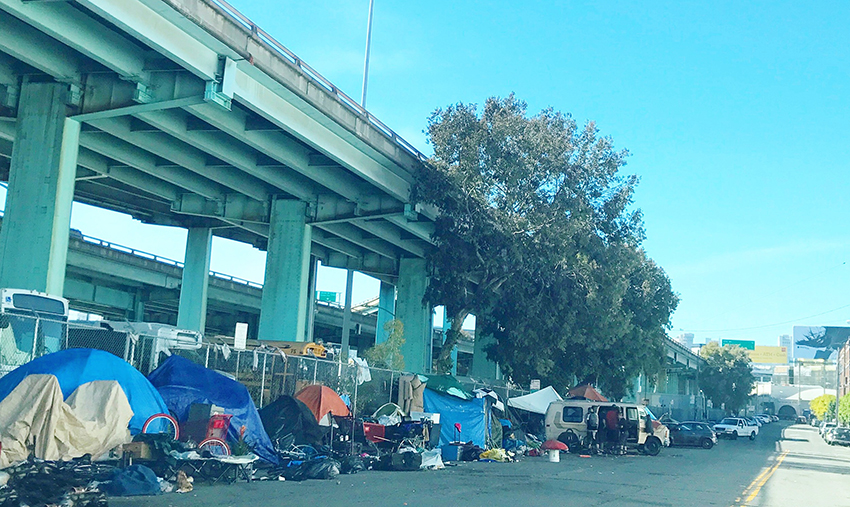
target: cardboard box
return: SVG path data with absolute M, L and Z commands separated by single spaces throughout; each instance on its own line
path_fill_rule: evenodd
M 129 443 L 123 444 L 123 452 L 128 453 L 132 455 L 134 459 L 139 459 L 146 460 L 153 459 L 150 446 L 145 442 L 131 442 Z

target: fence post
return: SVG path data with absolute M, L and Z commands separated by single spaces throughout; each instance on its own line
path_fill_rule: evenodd
M 395 371 L 391 370 L 391 377 L 389 385 L 389 398 L 388 402 L 392 402 L 393 387 L 394 379 L 394 372 Z
M 265 383 L 266 367 L 267 355 L 265 352 L 263 355 L 263 364 L 261 378 L 260 404 L 260 408 L 262 408 L 264 404 L 264 393 Z
M 40 323 L 40 319 L 36 316 L 34 327 L 33 341 L 32 345 L 31 360 L 36 359 L 37 347 L 37 340 L 39 329 Z
M 239 351 L 236 351 L 236 358 L 235 377 L 238 382 L 239 376 L 239 371 L 240 355 L 241 355 Z
M 351 412 L 352 418 L 352 432 L 350 437 L 351 443 L 351 454 L 354 455 L 354 445 L 355 437 L 354 439 L 356 420 L 357 401 L 358 391 L 358 383 L 355 377 L 354 388 L 354 395 L 352 403 L 352 408 Z
M 316 384 L 317 376 L 317 372 L 318 358 L 315 358 L 314 361 L 314 367 L 313 384 Z
M 209 368 L 209 360 L 210 350 L 210 346 L 208 343 L 206 346 L 205 361 L 205 365 L 204 363 L 205 368 Z

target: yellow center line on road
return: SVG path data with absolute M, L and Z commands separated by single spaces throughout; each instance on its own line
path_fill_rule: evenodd
M 753 500 L 758 494 L 762 488 L 781 464 L 787 455 L 789 451 L 786 450 L 778 457 L 774 465 L 764 471 L 752 481 L 742 494 L 742 497 L 746 495 L 750 492 L 741 505 L 747 504 Z M 737 498 L 735 503 L 740 502 L 740 498 Z

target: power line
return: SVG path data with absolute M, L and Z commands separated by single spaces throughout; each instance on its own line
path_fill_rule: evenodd
M 742 328 L 716 329 L 694 330 L 686 330 L 690 332 L 710 333 L 721 332 L 744 331 L 754 330 L 768 328 L 798 322 L 805 319 L 821 316 L 840 310 L 847 308 L 850 308 L 850 304 L 849 304 L 820 313 L 790 320 L 766 325 Z

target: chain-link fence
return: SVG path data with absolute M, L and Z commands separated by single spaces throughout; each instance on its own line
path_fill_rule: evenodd
M 349 401 L 356 416 L 371 415 L 384 404 L 398 401 L 398 382 L 402 372 L 325 360 L 313 357 L 285 355 L 277 349 L 265 346 L 248 350 L 237 350 L 225 343 L 216 344 L 205 342 L 199 333 L 188 333 L 165 325 L 141 323 L 111 323 L 107 326 L 98 321 L 72 323 L 30 316 L 4 316 L 0 323 L 0 376 L 44 354 L 68 348 L 92 348 L 107 351 L 125 360 L 145 375 L 151 374 L 169 355 L 178 355 L 223 374 L 245 385 L 259 409 L 283 395 L 293 395 L 308 385 L 318 384 L 327 386 Z M 493 389 L 503 399 L 528 393 L 503 382 L 495 385 L 464 378 L 460 381 L 469 391 L 484 387 Z
M 62 321 L 23 315 L 4 318 L 0 323 L 0 376 L 42 355 L 68 348 L 92 348 L 107 351 L 125 360 L 145 375 L 151 374 L 169 355 L 178 355 L 223 374 L 245 385 L 259 409 L 283 395 L 293 395 L 308 385 L 317 384 L 325 385 L 349 400 L 356 414 L 371 414 L 382 405 L 395 400 L 400 372 L 359 366 L 304 356 L 288 356 L 271 347 L 262 347 L 249 350 L 237 350 L 226 344 L 213 344 L 204 342 L 199 334 L 180 332 L 170 326 L 136 323 L 102 325 L 99 321 L 70 323 Z

